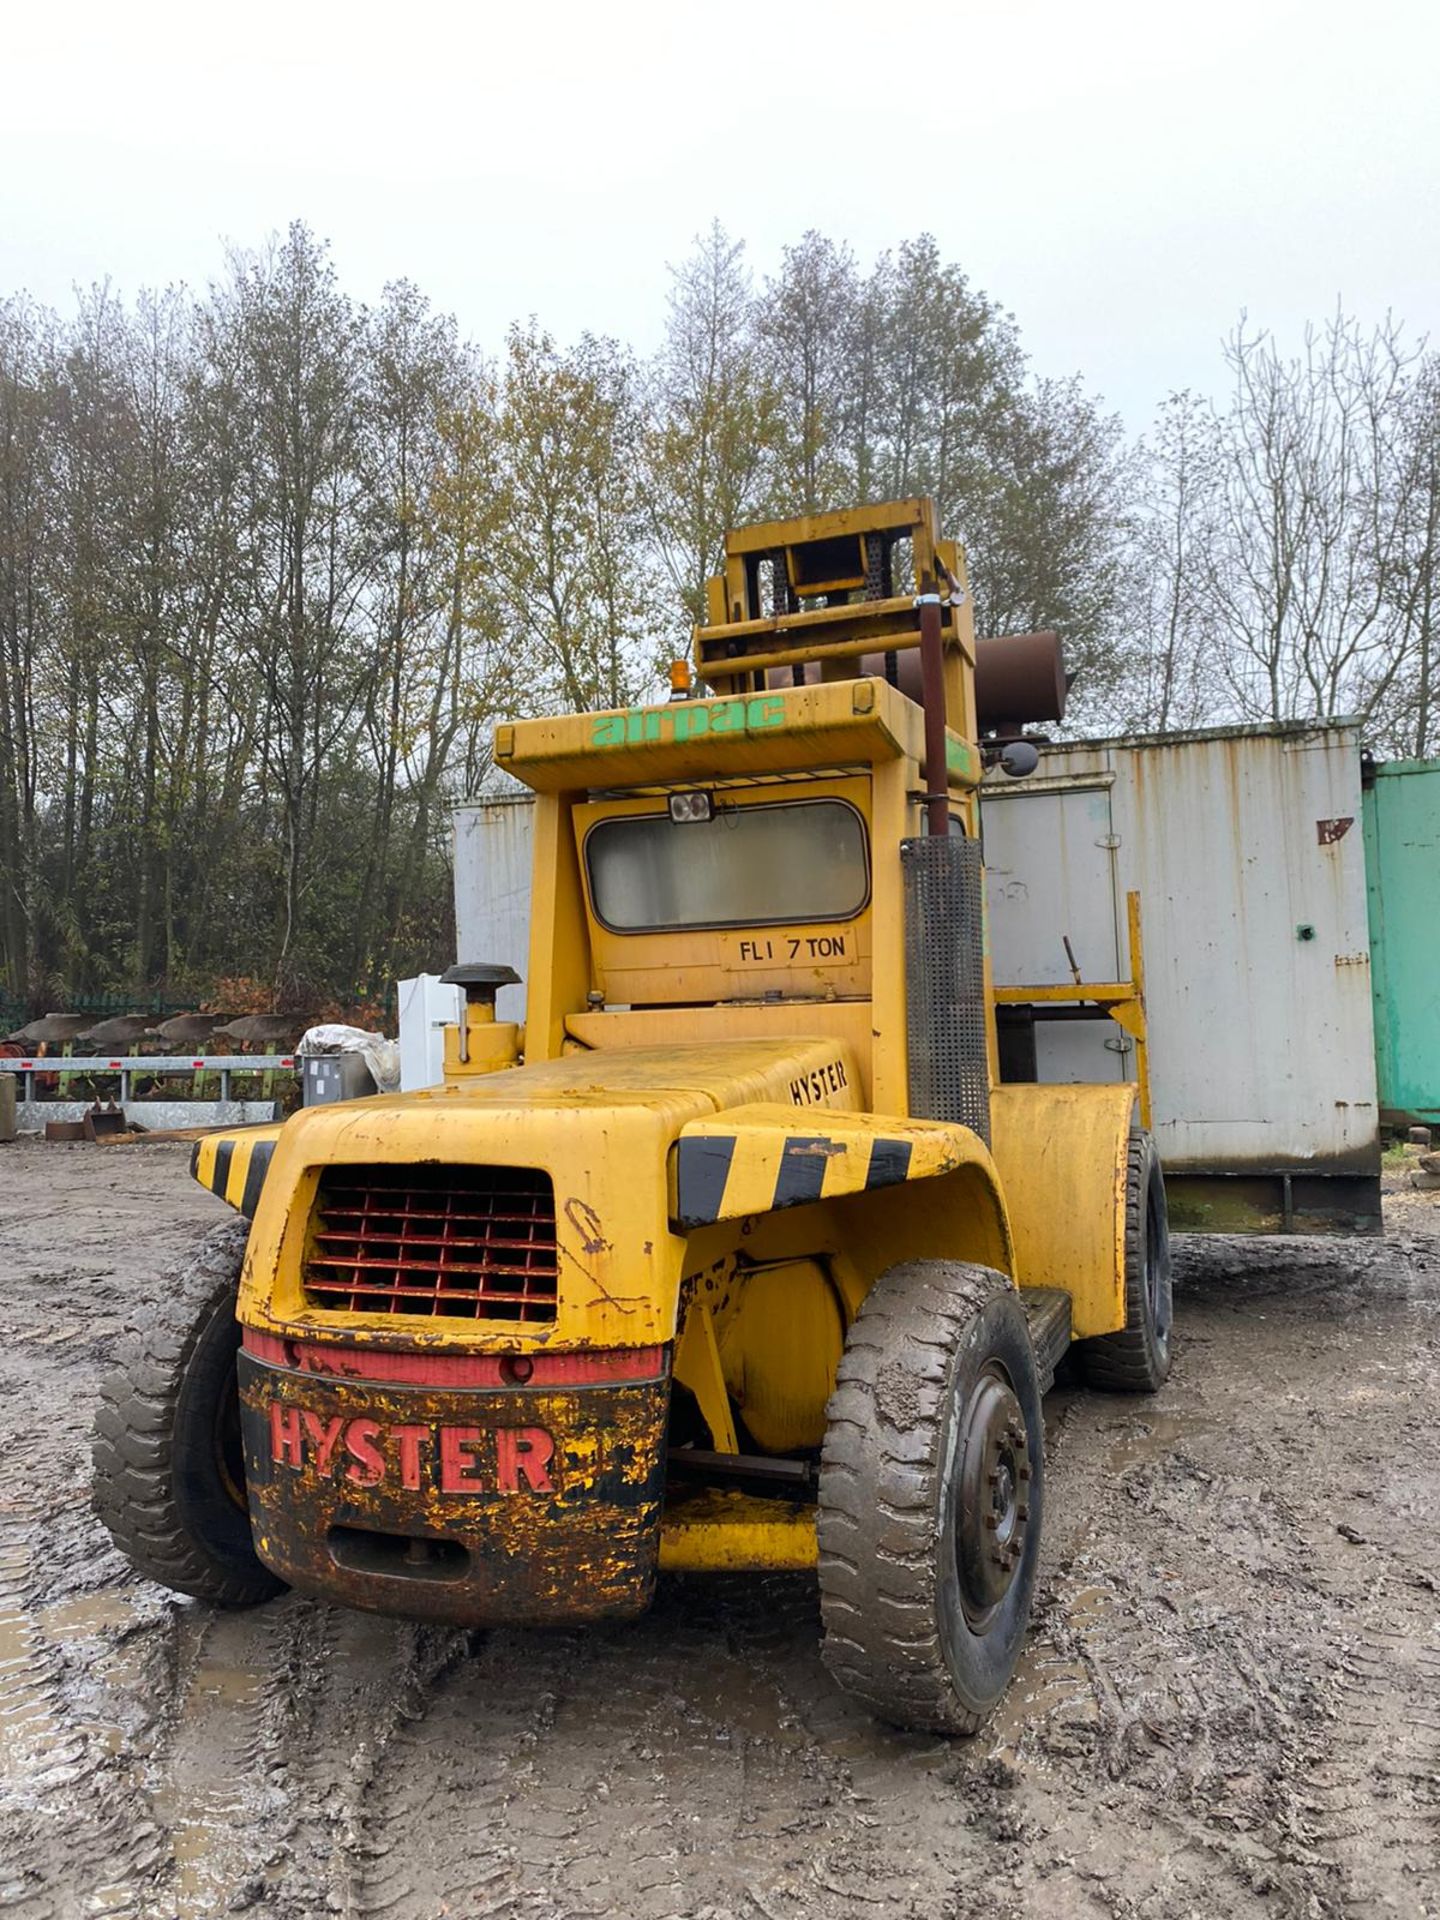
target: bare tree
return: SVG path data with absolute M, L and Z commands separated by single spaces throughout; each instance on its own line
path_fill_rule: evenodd
M 765 373 L 754 327 L 754 299 L 742 242 L 732 241 L 716 220 L 672 277 L 665 340 L 646 383 L 647 422 L 644 436 L 647 516 L 685 629 L 703 618 L 705 582 L 721 568 L 725 530 L 759 516 L 771 483 L 770 464 L 778 437 L 778 394 Z
M 1440 734 L 1440 357 L 1432 352 L 1420 363 L 1400 408 L 1395 445 L 1394 474 L 1400 532 L 1399 556 L 1386 574 L 1385 591 L 1398 628 L 1395 649 L 1396 667 L 1380 710 L 1383 743 L 1399 753 L 1422 757 L 1432 751 Z
M 24 299 L 0 303 L 0 959 L 4 980 L 19 998 L 28 992 L 36 964 L 32 907 L 39 863 L 39 803 L 42 718 L 37 713 L 37 687 L 43 658 L 54 647 L 54 599 L 45 561 L 52 537 L 57 483 L 49 411 L 57 357 L 54 317 Z
M 1136 500 L 1129 524 L 1128 580 L 1118 640 L 1124 667 L 1116 708 L 1125 727 L 1143 732 L 1200 726 L 1223 709 L 1227 690 L 1220 684 L 1213 633 L 1201 588 L 1213 539 L 1218 473 L 1217 427 L 1209 406 L 1189 391 L 1172 394 L 1162 406 L 1150 444 L 1141 449 Z
M 979 632 L 994 635 L 1052 627 L 1062 632 L 1071 669 L 1079 676 L 1080 705 L 1095 711 L 1112 702 L 1124 672 L 1113 638 L 1124 596 L 1126 513 L 1130 487 L 1129 460 L 1117 418 L 1103 413 L 1078 380 L 1037 382 L 1012 396 L 1000 396 L 987 425 L 984 468 L 972 480 L 972 500 L 964 522 Z
M 853 255 L 812 229 L 796 246 L 785 249 L 780 274 L 768 281 L 758 307 L 758 332 L 768 377 L 779 400 L 775 496 L 783 511 L 810 514 L 838 504 L 849 491 L 850 464 L 845 443 L 845 423 L 853 389 L 850 347 L 854 337 L 858 283 Z
M 1393 438 L 1409 362 L 1397 329 L 1388 324 L 1368 335 L 1341 313 L 1320 332 L 1308 331 L 1302 355 L 1284 360 L 1268 337 L 1240 325 L 1227 344 L 1226 359 L 1234 383 L 1231 406 L 1222 419 L 1215 533 L 1202 588 L 1217 631 L 1229 689 L 1242 715 L 1264 719 L 1370 710 L 1384 700 L 1398 670 L 1400 638 L 1388 588 L 1401 552 L 1404 514 L 1392 480 Z
M 281 868 L 280 917 L 275 964 L 278 988 L 292 970 L 312 862 L 324 857 L 316 843 L 322 772 L 365 700 L 374 657 L 358 644 L 355 620 L 374 562 L 373 536 L 355 510 L 360 495 L 359 318 L 338 288 L 329 258 L 307 229 L 296 223 L 279 246 L 260 255 L 235 257 L 229 301 L 254 413 L 247 478 L 266 537 L 261 555 L 263 605 L 251 652 L 270 707 L 265 743 L 275 779 Z

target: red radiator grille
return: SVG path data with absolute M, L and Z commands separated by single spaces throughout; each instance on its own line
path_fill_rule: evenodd
M 556 1311 L 557 1259 L 555 1209 L 551 1179 L 539 1170 L 505 1167 L 332 1166 L 321 1173 L 303 1282 L 313 1304 L 334 1310 L 415 1314 L 531 1323 L 553 1322 Z

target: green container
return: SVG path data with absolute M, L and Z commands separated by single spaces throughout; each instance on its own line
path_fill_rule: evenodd
M 1362 802 L 1366 864 L 1378 1088 L 1382 1120 L 1390 1124 L 1440 1124 L 1440 760 L 1406 760 L 1379 764 L 1373 769 Z

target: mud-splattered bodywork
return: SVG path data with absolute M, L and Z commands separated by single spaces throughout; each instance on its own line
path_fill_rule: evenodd
M 566 1385 L 536 1378 L 521 1386 L 502 1378 L 498 1362 L 478 1356 L 429 1355 L 413 1361 L 372 1351 L 315 1347 L 250 1334 L 239 1364 L 247 1481 L 257 1550 L 290 1584 L 362 1607 L 469 1625 L 590 1620 L 635 1614 L 649 1602 L 657 1553 L 664 1483 L 662 1444 L 670 1389 L 663 1349 L 617 1350 L 559 1372 Z
M 746 1290 L 785 1276 L 792 1338 L 819 1338 L 847 1314 L 894 1252 L 936 1250 L 968 1234 L 995 1265 L 1010 1266 L 1009 1233 L 990 1156 L 966 1129 L 861 1113 L 857 1061 L 842 1044 L 802 1037 L 583 1054 L 477 1078 L 467 1086 L 302 1112 L 280 1130 L 263 1177 L 241 1283 L 241 1404 L 253 1528 L 260 1557 L 290 1583 L 363 1606 L 467 1623 L 609 1617 L 647 1605 L 659 1554 L 672 1371 L 705 1403 L 704 1342 L 675 1346 L 691 1310 L 726 1339 L 734 1390 L 747 1367 L 757 1397 L 768 1357 L 732 1337 Z M 553 1198 L 553 1285 L 512 1319 L 426 1310 L 381 1312 L 363 1285 L 337 1306 L 326 1244 L 326 1191 L 384 1195 L 389 1174 L 494 1177 L 496 1168 L 542 1177 Z M 802 1423 L 822 1420 L 830 1361 L 800 1390 Z M 215 1144 L 195 1170 L 240 1179 Z M 895 1218 L 878 1235 L 888 1195 Z M 907 1185 L 905 1225 L 894 1202 Z

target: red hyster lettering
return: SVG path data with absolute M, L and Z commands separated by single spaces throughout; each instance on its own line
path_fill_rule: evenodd
M 375 1488 L 391 1483 L 413 1493 L 437 1479 L 442 1494 L 553 1492 L 554 1437 L 539 1426 L 487 1428 L 463 1425 L 384 1424 L 368 1417 L 322 1416 L 273 1401 L 268 1410 L 271 1461 L 298 1473 L 307 1470 L 332 1479 L 343 1462 L 343 1476 L 356 1487 Z

